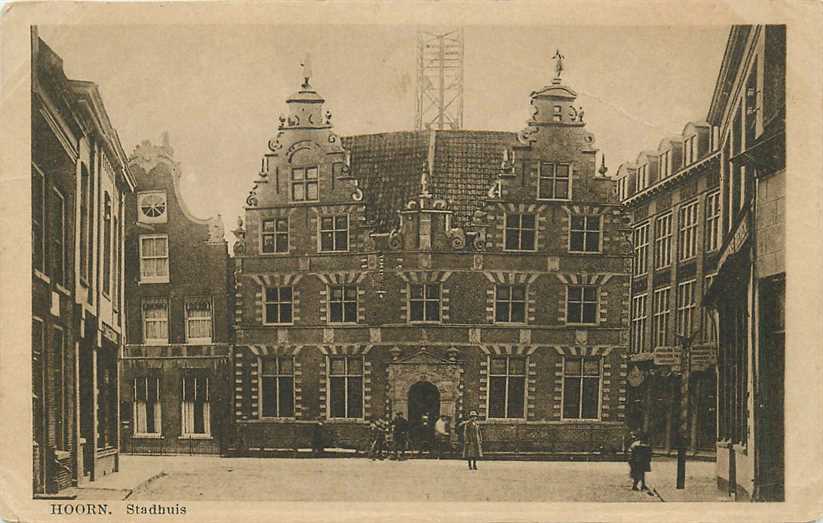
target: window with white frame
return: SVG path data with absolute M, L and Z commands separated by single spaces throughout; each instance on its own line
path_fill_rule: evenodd
M 658 161 L 658 170 L 660 174 L 660 179 L 666 178 L 671 174 L 670 169 L 670 158 L 671 154 L 669 150 L 667 150 L 660 154 Z
M 694 310 L 696 305 L 695 300 L 695 280 L 678 283 L 677 296 L 676 330 L 679 335 L 687 336 L 691 336 L 693 328 Z
M 660 269 L 671 265 L 672 237 L 672 214 L 668 213 L 655 219 L 654 254 L 655 269 Z
M 571 216 L 570 230 L 569 252 L 575 252 L 596 253 L 600 252 L 601 224 L 601 216 L 597 215 L 592 215 L 588 216 Z
M 634 272 L 635 276 L 646 274 L 648 270 L 649 227 L 649 223 L 647 222 L 634 227 L 633 232 L 634 262 Z
M 163 297 L 144 297 L 142 303 L 144 343 L 149 344 L 167 344 L 169 339 L 168 324 L 168 299 Z
M 598 302 L 598 289 L 594 286 L 567 286 L 566 324 L 597 324 Z
M 653 294 L 653 342 L 655 347 L 660 346 L 667 346 L 669 343 L 669 334 L 668 330 L 670 313 L 670 288 L 656 289 Z
M 196 374 L 190 374 L 183 377 L 182 384 L 182 401 L 181 405 L 182 429 L 182 437 L 209 437 L 211 433 L 210 426 L 210 414 L 209 381 L 207 376 Z
M 339 215 L 337 216 L 325 216 L 320 218 L 320 251 L 324 252 L 347 251 L 349 247 L 349 215 Z
M 600 407 L 600 389 L 602 358 L 598 357 L 575 357 L 565 356 L 564 360 L 563 381 L 563 419 L 598 419 Z
M 265 219 L 262 222 L 262 252 L 267 254 L 270 253 L 287 253 L 289 249 L 289 220 L 286 216 L 281 218 Z
M 523 418 L 525 414 L 525 394 L 527 361 L 525 357 L 519 356 L 492 356 L 489 361 L 488 390 L 488 418 Z
M 167 197 L 165 191 L 148 191 L 138 193 L 137 197 L 138 217 L 138 221 L 142 223 L 167 223 Z
M 716 250 L 720 247 L 721 239 L 721 221 L 720 190 L 707 194 L 706 201 L 706 250 L 710 252 Z
M 160 398 L 160 378 L 156 376 L 142 376 L 134 379 L 133 384 L 133 391 L 134 401 L 133 405 L 134 435 L 136 436 L 147 435 L 152 436 L 161 434 L 162 430 L 162 418 Z
M 495 286 L 495 322 L 500 323 L 524 323 L 526 320 L 526 285 L 516 285 L 500 284 Z
M 694 201 L 683 205 L 679 208 L 679 222 L 678 241 L 680 249 L 680 260 L 686 260 L 696 256 L 697 238 L 698 214 L 699 201 Z
M 41 171 L 33 164 L 31 172 L 32 176 L 32 268 L 42 272 L 46 272 L 45 265 L 45 211 L 46 207 L 45 200 L 45 177 Z
M 262 383 L 261 398 L 261 416 L 266 417 L 278 417 L 285 418 L 294 417 L 294 362 L 292 356 L 272 356 L 261 358 L 261 379 Z
M 637 170 L 635 192 L 636 193 L 640 192 L 648 186 L 648 164 L 644 164 L 639 166 Z
M 140 257 L 141 283 L 165 283 L 169 282 L 169 268 L 168 235 L 145 235 L 140 237 Z
M 300 202 L 305 201 L 316 201 L 319 199 L 318 178 L 318 167 L 314 166 L 313 167 L 293 168 L 291 174 L 291 191 L 292 201 Z
M 63 194 L 55 187 L 53 189 L 53 200 L 49 206 L 49 212 L 51 219 L 49 224 L 50 228 L 49 258 L 50 262 L 50 277 L 57 283 L 65 285 L 66 283 L 66 203 Z
M 692 135 L 685 139 L 683 145 L 684 160 L 684 165 L 689 165 L 696 161 L 697 161 L 697 135 Z
M 289 286 L 281 287 L 269 287 L 265 288 L 264 297 L 264 305 L 265 313 L 264 324 L 291 324 L 293 321 L 293 289 Z
M 570 198 L 570 187 L 571 183 L 570 176 L 570 165 L 559 163 L 541 162 L 539 173 L 538 199 L 567 200 Z
M 338 286 L 330 286 L 328 292 L 328 301 L 329 323 L 357 323 L 357 287 L 353 285 L 340 285 Z
M 536 248 L 536 218 L 534 214 L 507 214 L 505 221 L 505 250 L 510 251 L 534 251 Z
M 91 281 L 92 264 L 91 262 L 93 247 L 93 223 L 91 219 L 91 215 L 93 211 L 91 203 L 93 200 L 94 190 L 94 186 L 92 178 L 85 164 L 81 163 L 80 200 L 80 238 L 79 242 L 80 258 L 80 273 L 81 279 L 88 287 L 88 282 Z
M 637 353 L 641 352 L 645 349 L 646 343 L 647 307 L 647 295 L 643 294 L 632 297 L 632 343 L 633 351 Z
M 363 418 L 363 356 L 329 356 L 329 412 L 331 418 Z
M 212 300 L 209 298 L 188 298 L 185 303 L 186 337 L 188 343 L 211 343 L 213 334 L 213 321 Z
M 411 322 L 439 322 L 441 319 L 441 288 L 440 284 L 435 283 L 433 284 L 409 284 L 409 317 Z

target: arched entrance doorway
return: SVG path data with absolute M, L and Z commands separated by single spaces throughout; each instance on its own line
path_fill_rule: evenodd
M 429 420 L 436 419 L 440 414 L 440 393 L 437 387 L 429 381 L 420 381 L 410 386 L 408 394 L 408 421 L 413 424 L 418 423 L 423 415 L 429 416 Z

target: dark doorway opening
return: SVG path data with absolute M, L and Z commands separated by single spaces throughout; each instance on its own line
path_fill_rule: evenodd
M 408 419 L 410 423 L 415 424 L 419 422 L 423 415 L 429 416 L 430 423 L 440 415 L 440 394 L 438 388 L 430 382 L 418 382 L 410 387 L 408 395 Z

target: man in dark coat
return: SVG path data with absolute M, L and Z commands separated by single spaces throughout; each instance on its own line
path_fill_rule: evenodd
M 478 415 L 476 411 L 471 411 L 468 420 L 462 423 L 462 427 L 458 427 L 463 435 L 463 456 L 467 461 L 470 470 L 477 470 L 477 459 L 483 457 L 482 442 L 482 434 L 480 426 L 478 422 Z
M 397 459 L 405 459 L 405 451 L 407 446 L 409 427 L 408 422 L 401 412 L 397 412 L 393 422 L 394 458 Z

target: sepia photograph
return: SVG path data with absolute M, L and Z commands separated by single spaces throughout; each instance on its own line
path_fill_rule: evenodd
M 784 23 L 556 25 L 474 24 L 456 18 L 396 24 L 336 24 L 332 18 L 293 21 L 280 17 L 277 23 L 30 23 L 30 210 L 18 226 L 30 234 L 31 500 L 44 518 L 192 516 L 199 501 L 239 507 L 259 503 L 424 504 L 492 503 L 723 504 L 787 501 L 786 350 L 786 155 L 787 43 L 794 31 Z M 447 509 L 432 521 L 451 521 Z

